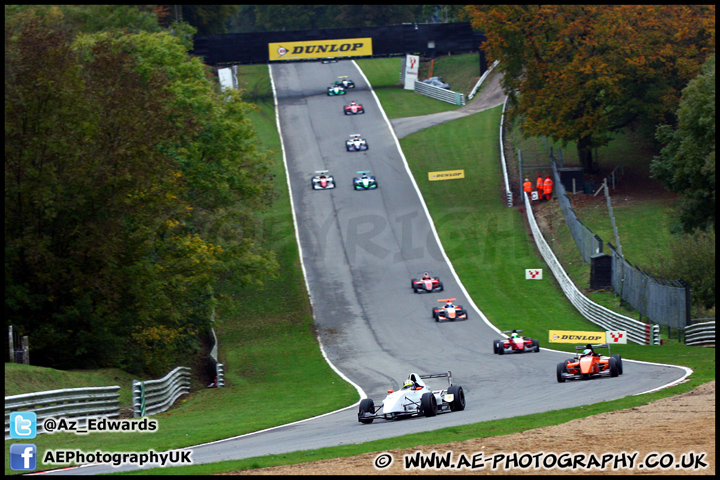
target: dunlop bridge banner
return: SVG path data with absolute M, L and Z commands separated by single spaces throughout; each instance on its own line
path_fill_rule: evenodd
M 355 38 L 351 39 L 340 39 L 307 41 L 272 43 L 268 44 L 270 61 L 287 60 L 316 59 L 318 58 L 333 57 L 368 56 L 373 55 L 372 46 L 372 38 Z

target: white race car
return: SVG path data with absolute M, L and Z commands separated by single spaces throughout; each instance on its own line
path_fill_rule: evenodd
M 447 373 L 422 375 L 411 373 L 398 391 L 389 390 L 387 396 L 379 407 L 375 407 L 373 400 L 369 398 L 361 400 L 358 413 L 358 419 L 360 423 L 367 424 L 372 423 L 374 419 L 379 418 L 393 420 L 406 417 L 423 415 L 429 417 L 442 413 L 454 411 L 461 411 L 465 409 L 465 396 L 461 386 L 452 384 L 451 373 L 449 370 Z M 432 390 L 424 383 L 423 379 L 448 377 L 448 389 Z
M 357 151 L 368 150 L 368 144 L 365 138 L 361 138 L 361 134 L 351 134 L 349 139 L 346 142 L 346 147 L 347 151 Z

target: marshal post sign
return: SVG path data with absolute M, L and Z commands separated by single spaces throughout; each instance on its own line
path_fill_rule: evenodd
M 352 39 L 343 39 L 321 40 L 294 42 L 268 43 L 270 61 L 312 59 L 332 57 L 370 56 L 373 54 L 372 47 L 372 38 L 356 38 Z

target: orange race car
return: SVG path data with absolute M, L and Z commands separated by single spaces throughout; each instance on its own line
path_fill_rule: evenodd
M 602 356 L 594 351 L 595 348 L 608 348 L 608 353 L 610 353 L 608 344 L 602 344 L 594 345 L 588 344 L 584 346 L 576 346 L 577 351 L 582 350 L 582 353 L 576 353 L 576 357 L 567 360 L 558 364 L 556 370 L 558 382 L 562 383 L 567 380 L 582 379 L 587 379 L 599 376 L 605 376 L 616 377 L 623 374 L 622 360 L 619 354 L 614 355 Z
M 438 299 L 439 302 L 446 302 L 444 306 L 440 307 L 433 307 L 432 311 L 432 315 L 436 322 L 447 320 L 451 321 L 460 320 L 468 320 L 467 311 L 462 306 L 453 304 L 452 301 L 456 300 L 454 297 L 449 299 Z

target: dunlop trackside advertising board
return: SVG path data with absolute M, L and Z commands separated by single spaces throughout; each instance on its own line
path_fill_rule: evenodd
M 268 44 L 270 61 L 311 59 L 331 57 L 369 56 L 373 54 L 372 49 L 372 38 L 355 38 L 353 39 L 339 39 L 273 43 Z
M 594 344 L 606 344 L 606 332 L 567 331 L 551 330 L 549 332 L 549 343 L 568 343 L 585 344 L 589 343 Z
M 428 180 L 431 181 L 450 180 L 457 179 L 461 179 L 465 178 L 464 169 L 458 170 L 441 171 L 433 172 L 428 172 Z

